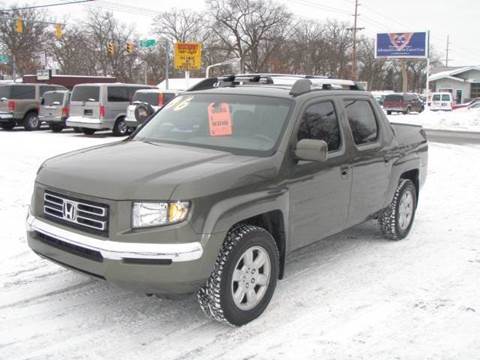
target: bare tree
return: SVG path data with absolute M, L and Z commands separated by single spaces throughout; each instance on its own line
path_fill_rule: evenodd
M 281 46 L 285 39 L 288 32 L 291 28 L 290 23 L 292 16 L 283 5 L 275 3 L 269 0 L 208 0 L 209 11 L 214 18 L 212 31 L 218 38 L 227 54 L 232 54 L 241 59 L 241 69 L 255 72 L 268 70 L 272 56 Z
M 18 10 L 6 11 L 0 15 L 0 43 L 3 47 L 15 61 L 17 72 L 21 74 L 34 72 L 39 66 L 36 56 L 39 52 L 44 50 L 44 45 L 46 37 L 46 30 L 48 25 L 45 21 L 45 17 L 44 13 L 35 9 Z M 19 33 L 16 29 L 17 19 L 23 20 L 23 32 Z

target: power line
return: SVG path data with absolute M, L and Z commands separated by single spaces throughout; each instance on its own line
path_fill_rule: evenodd
M 4 9 L 0 10 L 0 12 L 13 12 L 21 10 L 26 10 L 42 8 L 52 7 L 68 5 L 90 2 L 95 1 L 93 0 L 75 0 L 77 1 L 72 1 L 59 3 L 47 4 L 30 6 L 20 7 L 8 9 Z

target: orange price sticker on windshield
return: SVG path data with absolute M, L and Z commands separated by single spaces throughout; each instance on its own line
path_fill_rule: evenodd
M 229 105 L 226 103 L 214 104 L 216 103 L 212 103 L 208 106 L 208 110 L 209 130 L 210 136 L 228 136 L 232 135 L 232 120 Z

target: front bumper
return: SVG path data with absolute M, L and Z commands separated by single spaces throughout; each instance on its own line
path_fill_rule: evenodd
M 112 260 L 135 259 L 150 259 L 154 260 L 161 259 L 176 262 L 192 261 L 201 258 L 203 252 L 203 248 L 199 242 L 171 244 L 126 243 L 107 240 L 100 240 L 91 236 L 80 234 L 57 227 L 46 222 L 29 214 L 27 220 L 27 231 L 35 231 L 70 244 L 95 251 L 100 252 L 103 258 Z
M 151 243 L 132 243 L 113 241 L 71 231 L 63 227 L 53 224 L 29 214 L 27 221 L 27 235 L 28 243 L 32 250 L 41 256 L 67 267 L 93 276 L 98 277 L 127 288 L 147 293 L 159 293 L 170 294 L 191 293 L 203 285 L 213 269 L 211 256 L 204 256 L 204 250 L 202 244 L 198 242 L 167 244 Z M 100 254 L 95 257 L 91 254 Z
M 88 118 L 80 116 L 70 116 L 66 121 L 66 126 L 73 127 L 87 128 L 99 130 L 104 129 L 108 129 L 108 127 L 101 119 L 95 118 Z

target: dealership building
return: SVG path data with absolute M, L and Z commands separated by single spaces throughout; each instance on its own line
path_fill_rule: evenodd
M 436 92 L 448 92 L 452 93 L 457 103 L 462 103 L 470 99 L 476 98 L 480 98 L 480 66 L 468 66 L 464 67 L 454 67 L 434 69 L 430 78 L 430 87 Z

